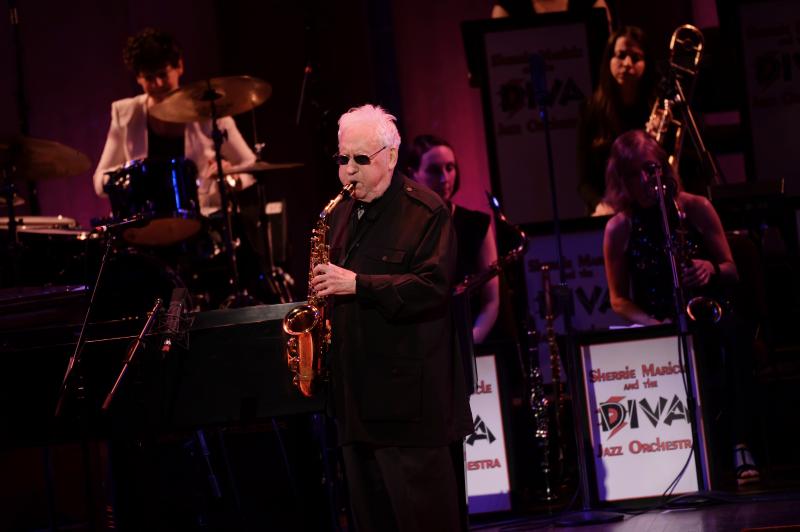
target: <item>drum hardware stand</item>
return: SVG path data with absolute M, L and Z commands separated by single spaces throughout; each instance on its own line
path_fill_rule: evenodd
M 267 204 L 261 180 L 257 179 L 256 185 L 257 195 L 257 203 L 259 210 L 258 229 L 264 237 L 265 250 L 268 256 L 268 263 L 264 265 L 268 270 L 263 272 L 271 293 L 278 297 L 278 303 L 286 303 L 294 301 L 290 288 L 293 284 L 291 277 L 279 267 L 275 266 L 273 255 L 273 245 L 270 219 L 265 210 Z M 262 161 L 262 153 L 267 143 L 259 142 L 255 112 L 255 106 L 250 111 L 253 135 L 253 148 L 257 162 Z
M 584 419 L 577 398 L 582 387 L 574 360 L 575 346 L 572 325 L 572 293 L 566 281 L 562 247 L 561 229 L 550 130 L 548 106 L 550 105 L 546 81 L 546 71 L 544 58 L 538 54 L 531 54 L 530 59 L 530 70 L 537 104 L 544 131 L 547 159 L 548 175 L 550 188 L 559 277 L 557 288 L 557 300 L 564 319 L 566 354 L 562 360 L 567 371 L 569 389 L 572 396 L 573 419 L 579 423 Z M 576 442 L 579 483 L 578 489 L 582 505 L 581 511 L 566 515 L 556 521 L 556 526 L 579 526 L 624 520 L 624 514 L 592 510 L 587 467 L 587 461 L 585 443 L 580 431 L 577 427 L 574 432 Z
M 17 8 L 17 0 L 9 0 L 8 4 L 10 24 L 12 33 L 12 38 L 14 45 L 14 51 L 16 70 L 16 89 L 20 134 L 24 136 L 29 135 L 29 119 L 28 115 L 29 107 L 25 89 L 25 73 L 23 65 L 23 54 L 19 12 Z M 26 178 L 26 186 L 28 193 L 27 199 L 29 204 L 31 213 L 35 215 L 40 214 L 40 209 L 37 182 Z
M 151 330 L 156 320 L 156 317 L 162 305 L 162 299 L 156 298 L 155 302 L 142 329 L 129 348 L 123 365 L 114 384 L 104 400 L 101 408 L 103 412 L 107 412 L 120 385 L 129 367 L 132 362 L 137 351 L 143 343 L 144 336 Z
M 211 114 L 210 118 L 212 127 L 212 138 L 214 146 L 217 171 L 218 186 L 223 214 L 223 235 L 230 272 L 229 282 L 232 292 L 224 306 L 233 308 L 252 304 L 253 300 L 246 291 L 241 289 L 236 254 L 233 244 L 232 224 L 231 213 L 233 206 L 232 200 L 229 196 L 222 161 L 222 146 L 227 137 L 227 133 L 220 130 L 217 122 L 218 114 L 215 101 L 222 96 L 213 89 L 210 78 L 207 83 L 208 88 L 201 99 L 209 102 Z
M 10 178 L 10 173 L 7 168 L 3 168 L 3 178 L 0 182 L 4 184 L 0 188 L 0 197 L 4 197 L 6 199 L 6 203 L 8 223 L 8 233 L 9 243 L 18 244 L 17 233 L 17 226 L 19 225 L 16 217 L 14 205 L 14 200 L 16 188 Z
M 15 286 L 20 278 L 20 244 L 18 239 L 17 226 L 19 225 L 17 220 L 14 206 L 15 186 L 11 179 L 11 173 L 12 165 L 10 161 L 2 169 L 2 180 L 0 180 L 0 196 L 6 199 L 7 216 L 8 220 L 7 242 L 5 244 L 7 252 L 6 259 L 8 261 L 10 282 L 8 286 Z
M 257 128 L 257 124 L 255 112 L 255 106 L 250 110 L 251 124 L 253 135 L 253 150 L 256 157 L 256 161 L 262 161 L 262 152 L 267 144 L 263 142 L 259 142 L 258 137 Z
M 268 263 L 268 271 L 265 272 L 270 289 L 279 299 L 279 303 L 287 303 L 295 301 L 290 289 L 295 283 L 289 274 L 275 264 L 274 257 L 274 247 L 272 231 L 272 225 L 266 209 L 267 205 L 264 196 L 261 181 L 256 184 L 258 190 L 259 220 L 259 229 L 264 238 Z

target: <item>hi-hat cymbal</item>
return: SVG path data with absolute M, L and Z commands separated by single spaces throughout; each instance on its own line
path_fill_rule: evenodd
M 249 76 L 231 76 L 214 78 L 193 83 L 177 89 L 165 96 L 163 100 L 150 108 L 150 113 L 155 117 L 166 122 L 187 123 L 210 119 L 212 115 L 211 110 L 211 100 L 215 103 L 217 117 L 236 115 L 250 110 L 261 104 L 270 97 L 272 90 L 271 85 L 265 81 Z
M 79 151 L 54 141 L 24 137 L 17 137 L 9 140 L 0 140 L 0 165 L 12 165 L 16 176 L 31 180 L 42 180 L 74 176 L 87 171 L 91 168 L 91 163 L 88 157 Z
M 271 163 L 264 161 L 258 161 L 251 164 L 240 166 L 232 167 L 224 171 L 224 175 L 229 175 L 241 173 L 255 173 L 259 172 L 279 170 L 295 168 L 304 166 L 304 163 Z
M 13 200 L 13 207 L 21 206 L 25 204 L 25 199 L 15 194 L 14 193 Z M 0 208 L 5 208 L 7 205 L 7 198 L 4 196 L 0 196 Z

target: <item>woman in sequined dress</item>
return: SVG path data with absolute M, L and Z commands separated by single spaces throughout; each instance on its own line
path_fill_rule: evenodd
M 653 325 L 674 318 L 671 273 L 665 250 L 661 216 L 654 187 L 650 183 L 644 167 L 649 163 L 656 163 L 662 170 L 662 182 L 668 185 L 667 204 L 673 237 L 677 235 L 678 215 L 676 204 L 685 215 L 683 226 L 686 231 L 683 246 L 691 260 L 679 266 L 684 287 L 691 290 L 702 289 L 710 285 L 735 283 L 738 279 L 736 267 L 718 215 L 707 198 L 683 191 L 678 177 L 667 162 L 667 155 L 654 139 L 642 130 L 633 130 L 622 135 L 613 143 L 606 173 L 606 194 L 604 199 L 616 212 L 606 226 L 604 238 L 604 257 L 612 310 L 636 324 Z
M 615 312 L 633 323 L 655 325 L 675 320 L 671 266 L 666 251 L 662 217 L 652 177 L 653 168 L 660 168 L 666 191 L 665 197 L 674 249 L 681 249 L 687 260 L 678 263 L 681 285 L 693 295 L 700 294 L 718 298 L 723 291 L 738 281 L 738 274 L 727 239 L 718 215 L 707 198 L 683 191 L 680 180 L 667 161 L 667 154 L 650 135 L 639 129 L 620 135 L 612 145 L 606 172 L 606 190 L 604 200 L 616 213 L 608 222 L 605 229 L 603 248 L 611 306 Z M 739 485 L 759 480 L 759 472 L 745 442 L 752 441 L 755 418 L 749 392 L 752 388 L 752 342 L 748 342 L 748 324 L 735 313 L 725 311 L 718 324 L 698 324 L 694 329 L 694 347 L 702 357 L 701 382 L 709 394 L 706 398 L 709 425 L 725 420 L 716 431 L 723 446 L 734 444 L 734 474 Z M 717 456 L 730 456 L 723 450 Z

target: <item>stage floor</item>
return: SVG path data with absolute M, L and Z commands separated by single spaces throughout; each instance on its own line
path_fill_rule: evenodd
M 735 495 L 718 493 L 708 499 L 708 504 L 693 504 L 689 500 L 685 506 L 626 512 L 622 521 L 610 523 L 579 526 L 560 526 L 555 524 L 570 515 L 561 513 L 557 516 L 538 515 L 522 518 L 497 520 L 471 526 L 471 530 L 485 532 L 520 532 L 530 530 L 578 530 L 588 532 L 686 532 L 690 531 L 715 532 L 768 530 L 774 532 L 787 530 L 800 531 L 800 492 Z

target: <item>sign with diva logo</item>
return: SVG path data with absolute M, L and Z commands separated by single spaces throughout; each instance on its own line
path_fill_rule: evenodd
M 500 394 L 494 355 L 476 356 L 477 378 L 476 392 L 470 397 L 470 404 L 473 416 L 474 432 L 465 438 L 466 472 L 469 510 L 470 514 L 501 511 L 510 509 L 510 487 L 504 430 L 500 402 Z
M 679 361 L 677 336 L 670 336 L 587 345 L 583 346 L 583 373 L 599 500 L 605 501 L 662 496 L 685 466 L 685 471 L 675 487 L 674 494 L 696 491 L 704 484 L 696 466 L 697 457 L 691 452 L 693 440 L 684 382 L 685 372 Z M 702 423 L 697 422 L 700 441 L 701 464 L 706 464 Z M 697 419 L 701 420 L 698 389 L 695 389 Z M 694 354 L 690 352 L 690 371 L 694 371 Z

